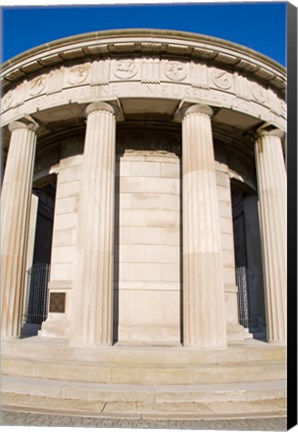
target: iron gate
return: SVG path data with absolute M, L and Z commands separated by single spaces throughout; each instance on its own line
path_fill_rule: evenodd
M 47 315 L 48 285 L 49 278 L 50 264 L 38 263 L 32 266 L 27 272 L 25 294 L 24 305 L 23 324 L 40 324 L 47 319 Z
M 236 282 L 238 289 L 238 297 L 239 323 L 246 328 L 254 327 L 256 320 L 256 293 L 255 274 L 247 270 L 245 266 L 236 268 Z

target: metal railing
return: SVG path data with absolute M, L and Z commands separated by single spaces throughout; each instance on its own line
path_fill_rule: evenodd
M 40 324 L 46 320 L 48 311 L 47 302 L 48 304 L 48 282 L 49 280 L 50 264 L 38 263 L 32 266 L 26 273 L 26 282 L 24 303 L 23 324 Z
M 257 318 L 256 309 L 256 285 L 255 281 L 256 275 L 248 270 L 246 267 L 237 267 L 236 270 L 236 282 L 238 289 L 238 299 L 239 323 L 246 328 L 252 327 L 255 323 Z

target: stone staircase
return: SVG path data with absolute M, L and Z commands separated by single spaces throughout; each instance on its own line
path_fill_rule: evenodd
M 284 347 L 251 340 L 236 344 L 230 344 L 227 350 L 206 351 L 170 346 L 116 346 L 101 348 L 73 348 L 68 346 L 67 341 L 35 337 L 3 342 L 1 367 L 2 379 L 1 386 L 3 406 L 27 411 L 66 412 L 73 415 L 84 414 L 104 417 L 147 418 L 216 418 L 257 416 L 286 416 L 286 360 Z

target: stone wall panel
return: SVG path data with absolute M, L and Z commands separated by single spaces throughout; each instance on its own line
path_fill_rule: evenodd
M 118 330 L 120 342 L 139 341 L 157 341 L 161 342 L 167 338 L 171 342 L 179 343 L 179 335 L 180 270 L 180 183 L 179 172 L 180 162 L 178 156 L 169 163 L 169 156 L 144 150 L 135 152 L 131 151 L 120 156 L 118 172 L 123 172 L 127 175 L 119 178 L 119 191 L 115 201 L 119 200 L 119 245 L 115 252 L 116 282 L 119 292 L 119 317 Z M 171 297 L 167 297 L 167 304 L 163 301 L 166 291 Z M 169 310 L 169 301 L 173 302 Z

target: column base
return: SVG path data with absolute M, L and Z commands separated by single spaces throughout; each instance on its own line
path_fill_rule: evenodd
M 279 341 L 271 340 L 267 340 L 268 343 L 273 345 L 280 346 L 287 346 L 287 341 Z
M 211 351 L 226 350 L 227 348 L 227 344 L 219 345 L 199 345 L 201 344 L 194 345 L 183 343 L 182 344 L 182 349 L 183 347 L 190 350 L 205 351 Z
M 1 335 L 1 342 L 5 342 L 14 341 L 22 338 L 20 337 L 22 336 L 5 336 Z
M 60 338 L 64 339 L 69 338 L 70 332 L 70 324 L 68 320 L 64 318 L 58 318 L 50 316 L 49 316 L 47 320 L 42 323 L 42 326 L 38 333 L 38 336 L 45 337 L 56 338 Z
M 110 349 L 114 347 L 114 344 L 112 343 L 101 343 L 103 344 L 98 343 L 80 342 L 74 342 L 71 340 L 69 340 L 68 346 L 71 348 L 79 348 L 91 349 L 89 348 L 96 349 Z
M 253 337 L 253 336 L 249 331 L 249 330 L 238 323 L 227 323 L 227 336 L 228 342 L 241 341 L 254 338 Z

